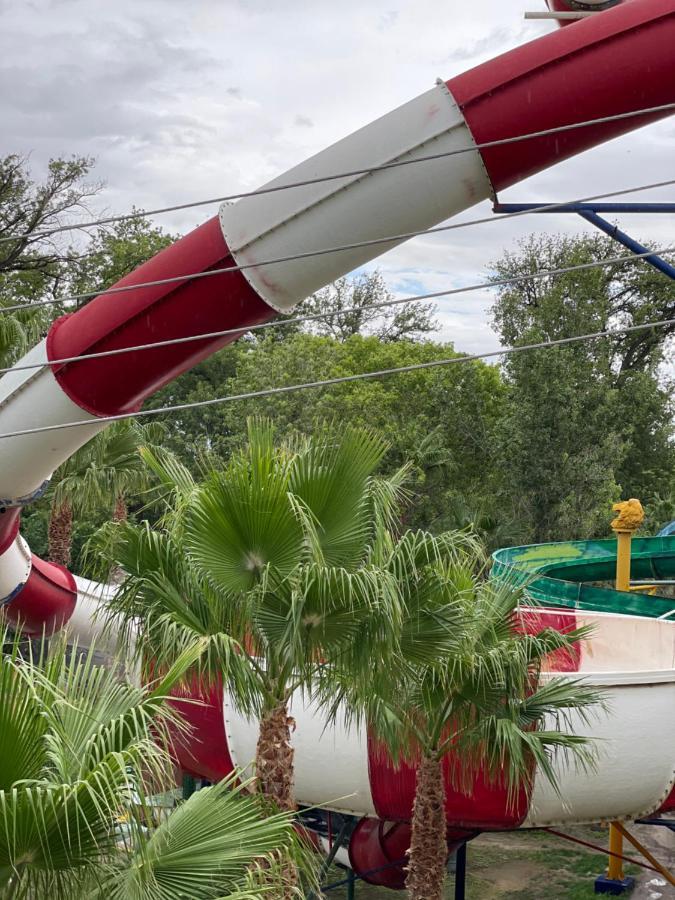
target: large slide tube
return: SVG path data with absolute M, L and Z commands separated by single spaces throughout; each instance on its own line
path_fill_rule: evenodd
M 476 146 L 520 135 L 675 102 L 675 9 L 671 0 L 634 0 L 525 45 L 435 87 L 273 181 L 271 186 L 438 153 L 454 152 L 443 158 L 250 197 L 222 207 L 219 214 L 119 282 L 130 291 L 96 298 L 84 308 L 55 322 L 45 340 L 23 360 L 38 363 L 36 370 L 11 372 L 0 381 L 0 433 L 78 420 L 80 427 L 0 439 L 0 597 L 7 617 L 34 632 L 55 630 L 71 618 L 78 633 L 86 632 L 98 589 L 56 566 L 33 557 L 18 532 L 20 509 L 41 491 L 55 468 L 106 424 L 101 417 L 135 411 L 153 392 L 233 339 L 235 335 L 60 365 L 61 358 L 228 329 L 244 330 L 290 308 L 309 293 L 403 240 L 274 264 L 266 260 L 358 241 L 376 240 L 426 228 L 559 161 L 657 118 L 656 114 L 601 123 L 502 146 Z M 410 780 L 406 772 L 394 776 L 366 740 L 340 734 L 325 735 L 309 709 L 297 734 L 298 793 L 312 802 L 327 802 L 342 794 L 352 796 L 355 810 L 392 818 L 409 816 Z M 251 758 L 255 739 L 250 724 L 238 718 L 215 687 L 207 708 L 199 708 L 199 736 L 187 750 L 193 772 L 215 775 Z M 509 811 L 499 787 L 481 795 L 481 808 L 459 816 L 468 828 L 532 822 L 529 797 Z M 663 750 L 654 777 L 632 808 L 653 804 L 672 787 L 671 751 Z M 246 268 L 196 280 L 188 276 L 232 265 Z M 559 799 L 539 799 L 549 821 L 555 818 Z M 638 717 L 649 685 L 636 689 L 632 715 Z M 331 758 L 329 740 L 335 750 L 331 784 L 325 784 L 325 761 Z M 176 277 L 178 282 L 140 288 L 141 283 Z M 662 746 L 670 748 L 675 735 L 667 732 Z M 393 793 L 394 777 L 404 779 Z
M 506 829 L 645 816 L 659 809 L 672 808 L 669 801 L 675 784 L 675 671 L 675 624 L 666 620 L 598 613 L 540 609 L 522 614 L 523 629 L 587 627 L 593 636 L 581 643 L 573 670 L 568 663 L 562 669 L 595 686 L 605 695 L 612 714 L 587 721 L 572 713 L 573 732 L 599 741 L 599 756 L 592 774 L 559 761 L 559 793 L 536 772 L 532 792 L 522 787 L 515 798 L 510 798 L 505 784 L 495 784 L 478 772 L 467 795 L 455 787 L 452 772 L 458 761 L 451 753 L 444 760 L 447 822 L 467 830 Z M 292 739 L 295 755 L 295 793 L 299 803 L 324 806 L 348 813 L 402 823 L 411 819 L 415 789 L 416 766 L 392 763 L 386 751 L 369 736 L 338 722 L 328 727 L 319 709 L 304 700 L 298 690 L 291 700 L 291 713 L 297 725 Z M 216 781 L 255 758 L 258 724 L 242 715 L 219 686 L 204 697 L 206 705 L 179 704 L 182 713 L 193 725 L 195 735 L 179 753 L 185 769 Z M 561 671 L 555 655 L 548 662 L 550 670 Z

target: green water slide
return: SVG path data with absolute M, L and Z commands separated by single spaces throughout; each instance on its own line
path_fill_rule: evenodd
M 670 616 L 675 620 L 675 599 L 642 593 L 626 592 L 598 586 L 596 582 L 610 582 L 614 580 L 616 563 L 616 539 L 562 542 L 515 547 L 498 550 L 493 555 L 492 577 L 527 583 L 528 592 L 534 600 L 542 605 L 658 618 Z M 667 536 L 634 538 L 632 542 L 631 561 L 631 577 L 636 580 L 665 581 L 675 579 L 675 534 Z

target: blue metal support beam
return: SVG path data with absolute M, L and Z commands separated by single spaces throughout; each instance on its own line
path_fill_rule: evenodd
M 600 213 L 629 213 L 633 214 L 660 213 L 675 214 L 675 203 L 608 203 L 578 202 L 561 205 L 551 209 L 552 204 L 528 203 L 497 203 L 492 207 L 495 213 L 535 212 L 552 213 L 577 213 L 583 210 L 588 210 Z
M 457 849 L 456 854 L 455 887 L 454 896 L 455 900 L 465 900 L 466 896 L 467 849 L 467 842 L 463 842 Z
M 648 254 L 649 250 L 617 227 L 608 222 L 592 210 L 584 210 L 579 213 L 581 217 L 636 254 Z M 675 267 L 657 255 L 643 257 L 644 261 L 671 279 L 675 280 Z
M 552 204 L 515 203 L 503 204 L 498 203 L 493 206 L 493 212 L 507 214 L 527 212 L 556 213 L 575 213 L 635 254 L 641 255 L 645 262 L 671 279 L 675 281 L 675 267 L 656 254 L 644 256 L 651 251 L 611 223 L 602 218 L 598 213 L 675 213 L 675 203 L 582 203 L 565 204 L 552 209 Z

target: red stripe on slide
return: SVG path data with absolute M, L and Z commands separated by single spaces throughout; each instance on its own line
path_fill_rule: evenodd
M 3 614 L 11 624 L 21 626 L 25 633 L 33 635 L 42 635 L 43 631 L 48 636 L 63 627 L 71 617 L 76 605 L 77 591 L 74 578 L 66 568 L 55 563 L 45 561 L 33 554 L 31 571 L 25 585 L 16 597 L 3 608 Z
M 19 532 L 21 507 L 9 507 L 0 509 L 0 556 L 13 544 Z
M 662 805 L 658 808 L 657 812 L 662 812 L 675 811 L 675 787 L 674 785 L 668 796 Z
M 526 816 L 529 806 L 529 793 L 525 787 L 519 790 L 514 803 L 509 804 L 507 788 L 501 784 L 491 784 L 481 773 L 474 779 L 467 794 L 463 794 L 452 786 L 452 768 L 460 763 L 456 754 L 450 753 L 444 758 L 443 764 L 446 793 L 446 820 L 448 825 L 466 829 L 507 829 L 520 827 Z M 416 779 L 416 766 L 406 763 L 396 766 L 391 760 L 386 751 L 368 736 L 368 756 L 370 787 L 376 812 L 380 818 L 395 821 L 411 821 Z
M 242 334 L 248 326 L 269 320 L 277 315 L 251 287 L 240 271 L 97 297 L 76 313 L 61 318 L 52 325 L 47 340 L 48 359 L 62 358 L 240 327 L 242 331 L 229 336 L 52 367 L 64 392 L 80 407 L 95 415 L 111 415 L 138 410 L 145 399 L 175 378 Z M 224 240 L 218 218 L 214 217 L 118 282 L 116 286 L 126 286 L 235 265 Z
M 672 0 L 635 0 L 575 23 L 575 27 L 562 29 L 519 47 L 446 82 L 478 144 L 649 107 L 675 102 L 675 5 Z M 575 154 L 669 114 L 665 113 L 621 120 L 482 150 L 481 154 L 496 192 Z
M 201 688 L 196 684 L 190 691 L 181 691 L 180 695 L 191 701 L 176 699 L 171 702 L 190 729 L 188 734 L 173 733 L 173 746 L 176 757 L 183 770 L 193 775 L 216 782 L 230 774 L 235 769 L 230 755 L 224 720 L 223 694 L 222 685 L 219 684 Z
M 394 823 L 367 817 L 360 819 L 351 835 L 348 851 L 351 867 L 366 883 L 400 890 L 404 888 L 407 871 L 405 867 L 411 840 L 411 829 L 408 823 Z M 446 837 L 449 854 L 466 841 L 476 836 L 476 832 L 459 829 L 448 829 Z
M 524 634 L 536 635 L 547 627 L 563 634 L 568 634 L 577 627 L 576 616 L 574 612 L 564 612 L 542 608 L 520 608 L 516 630 Z M 554 651 L 547 656 L 544 667 L 546 671 L 559 672 L 579 672 L 581 665 L 581 647 L 577 642 L 573 647 Z

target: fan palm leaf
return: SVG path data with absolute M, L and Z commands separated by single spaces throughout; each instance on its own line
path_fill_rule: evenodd
M 138 652 L 160 665 L 169 662 L 178 648 L 186 648 L 198 637 L 207 638 L 198 673 L 227 685 L 233 703 L 249 715 L 257 715 L 269 733 L 287 718 L 284 711 L 295 687 L 308 688 L 329 656 L 361 654 L 360 631 L 376 632 L 383 647 L 400 616 L 396 580 L 373 565 L 377 547 L 389 550 L 390 542 L 382 537 L 383 522 L 392 525 L 407 473 L 404 467 L 389 480 L 375 474 L 387 447 L 371 430 L 323 425 L 312 438 L 298 438 L 275 446 L 273 428 L 267 420 L 253 419 L 248 422 L 248 445 L 233 456 L 222 470 L 209 471 L 199 485 L 176 460 L 161 452 L 143 453 L 165 489 L 166 510 L 160 531 L 129 525 L 116 529 L 115 559 L 130 575 L 111 603 L 109 616 L 120 624 L 129 642 L 138 631 Z M 292 753 L 285 752 L 282 766 L 292 765 Z M 274 745 L 288 747 L 284 735 Z
M 72 897 L 76 886 L 87 879 L 87 872 L 116 850 L 116 818 L 127 813 L 149 785 L 172 784 L 171 760 L 158 741 L 170 721 L 175 728 L 176 716 L 162 703 L 166 695 L 194 663 L 202 648 L 194 647 L 151 689 L 142 689 L 117 681 L 113 672 L 94 665 L 75 648 L 69 656 L 64 645 L 53 645 L 47 657 L 43 651 L 37 661 L 22 657 L 20 641 L 4 632 L 2 636 L 9 649 L 0 660 L 0 689 L 2 772 L 0 783 L 0 889 L 33 896 L 47 884 L 51 887 L 40 896 Z
M 275 866 L 279 866 L 279 850 L 299 853 L 288 815 L 276 814 L 261 819 L 259 803 L 247 791 L 248 783 L 238 785 L 232 780 L 226 780 L 216 785 L 198 791 L 155 829 L 149 840 L 141 842 L 118 869 L 111 869 L 95 896 L 112 900 L 204 900 L 212 898 L 262 897 L 265 893 L 264 886 Z M 263 878 L 256 878 L 256 873 L 264 874 Z

